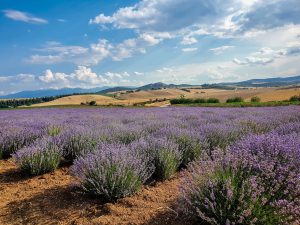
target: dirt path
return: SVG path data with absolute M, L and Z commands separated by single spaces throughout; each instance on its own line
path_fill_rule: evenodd
M 81 224 L 157 224 L 162 225 L 166 224 L 171 225 L 192 224 L 192 221 L 176 213 L 174 203 L 178 196 L 178 184 L 180 180 L 180 175 L 172 180 L 150 186 L 146 186 L 136 195 L 119 200 L 115 203 L 108 203 L 82 194 L 75 184 L 76 182 L 69 172 L 69 168 L 63 168 L 58 170 L 53 173 L 35 177 L 28 177 L 21 174 L 11 160 L 5 161 L 0 159 L 0 224 L 6 225 L 11 224 Z

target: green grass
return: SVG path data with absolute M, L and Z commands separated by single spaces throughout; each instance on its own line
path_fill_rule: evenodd
M 173 106 L 185 106 L 204 107 L 262 107 L 281 106 L 296 105 L 300 105 L 300 101 L 291 102 L 289 101 L 274 101 L 270 102 L 241 102 L 223 103 L 201 103 L 183 104 L 173 104 Z
M 200 103 L 178 104 L 172 104 L 172 106 L 180 107 L 180 106 L 184 107 L 188 106 L 195 107 L 264 107 L 281 106 L 296 105 L 300 105 L 300 101 L 273 101 L 271 102 L 245 102 L 223 103 Z M 146 107 L 141 105 L 135 106 L 131 106 L 109 105 L 99 105 L 95 106 L 83 105 L 57 105 L 55 106 L 47 106 L 19 108 L 0 108 L 0 112 L 2 110 L 25 110 L 29 109 L 48 108 L 63 108 L 61 109 L 68 108 L 80 108 L 84 109 L 89 108 L 89 109 L 94 108 L 118 108 L 122 107 L 131 108 L 144 108 Z

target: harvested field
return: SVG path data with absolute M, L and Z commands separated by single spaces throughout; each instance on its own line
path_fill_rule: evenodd
M 261 101 L 265 102 L 270 101 L 278 101 L 287 100 L 292 96 L 300 94 L 299 88 L 282 89 L 274 88 L 258 88 L 256 89 L 245 89 L 231 90 L 209 89 L 186 89 L 190 91 L 189 92 L 179 89 L 164 89 L 158 90 L 140 91 L 132 93 L 124 93 L 115 98 L 106 96 L 98 95 L 77 95 L 66 97 L 60 98 L 53 101 L 32 105 L 31 107 L 53 106 L 64 105 L 81 105 L 79 104 L 92 101 L 96 101 L 98 105 L 118 105 L 131 106 L 136 103 L 141 103 L 149 101 L 162 100 L 167 99 L 178 98 L 183 95 L 188 98 L 218 98 L 221 102 L 225 102 L 229 98 L 238 96 L 243 98 L 247 101 L 250 101 L 251 97 L 257 96 L 261 98 Z M 159 107 L 166 104 L 158 102 L 159 103 L 148 104 L 147 106 Z M 115 92 L 110 94 L 116 94 Z

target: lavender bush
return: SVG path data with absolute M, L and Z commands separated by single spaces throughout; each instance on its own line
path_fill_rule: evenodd
M 101 144 L 94 153 L 87 154 L 85 157 L 81 157 L 76 160 L 72 169 L 74 174 L 80 181 L 82 187 L 85 191 L 93 194 L 102 196 L 110 200 L 127 196 L 132 194 L 138 191 L 146 180 L 150 177 L 153 172 L 153 168 L 149 167 L 147 163 L 150 160 L 145 157 L 143 157 L 124 145 L 114 144 Z
M 50 136 L 54 136 L 52 137 L 59 135 L 61 133 L 62 129 L 62 127 L 57 125 L 50 125 L 46 128 L 47 134 Z
M 58 136 L 60 149 L 61 148 L 62 149 L 64 158 L 68 161 L 72 161 L 78 157 L 86 154 L 94 150 L 99 142 L 100 142 L 98 135 L 97 137 L 97 132 L 92 132 L 94 131 L 88 128 L 80 127 L 75 127 L 69 128 L 69 129 L 63 132 Z
M 49 138 L 45 137 L 36 141 L 34 144 L 28 146 L 21 149 L 14 154 L 14 157 L 16 161 L 21 170 L 31 175 L 38 175 L 54 171 L 58 166 L 61 160 L 62 154 L 58 147 L 55 143 L 54 139 L 50 137 Z
M 175 143 L 178 145 L 178 149 L 182 156 L 182 162 L 181 164 L 186 167 L 188 163 L 197 159 L 200 158 L 201 154 L 202 154 L 204 149 L 208 147 L 206 142 L 204 138 L 201 138 L 198 131 L 194 129 L 187 130 L 189 129 L 184 129 L 176 127 L 166 127 L 159 130 L 154 133 L 154 138 L 166 136 L 170 141 Z
M 185 204 L 191 212 L 199 216 L 202 220 L 212 224 L 295 224 L 299 223 L 300 213 L 300 183 L 299 179 L 300 175 L 300 140 L 299 135 L 295 134 L 283 136 L 271 134 L 247 137 L 233 146 L 227 155 L 221 154 L 206 160 L 199 161 L 193 164 L 190 169 L 190 176 L 182 187 L 182 192 L 183 200 Z
M 182 161 L 182 154 L 179 150 L 177 144 L 165 138 L 157 138 L 153 139 L 141 140 L 137 142 L 132 144 L 132 149 L 141 155 L 145 155 L 149 160 L 147 165 L 152 165 L 155 169 L 153 176 L 155 179 L 164 180 L 171 178 L 175 174 L 179 167 Z
M 3 132 L 0 133 L 0 159 L 3 158 L 7 158 L 11 156 L 13 154 L 19 149 L 26 145 L 28 145 L 35 141 L 36 139 L 42 135 L 42 131 L 31 127 L 26 128 L 22 128 L 12 127 L 14 128 L 7 129 Z
M 200 131 L 205 138 L 207 143 L 209 153 L 215 149 L 226 149 L 229 145 L 233 143 L 243 136 L 243 131 L 234 125 L 222 124 L 208 124 L 202 127 L 201 126 Z

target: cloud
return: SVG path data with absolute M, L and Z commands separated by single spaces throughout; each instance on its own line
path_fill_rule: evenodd
M 182 45 L 190 45 L 194 44 L 198 42 L 196 38 L 187 36 L 183 37 L 183 38 L 181 42 Z
M 68 86 L 69 87 L 83 86 L 84 87 L 96 86 L 100 86 L 113 83 L 111 81 L 105 78 L 101 75 L 98 75 L 91 70 L 92 69 L 84 66 L 78 66 L 76 70 L 72 73 L 68 74 L 57 72 L 55 73 L 50 70 L 46 70 L 44 74 L 40 76 L 38 76 L 38 78 L 41 82 L 46 83 L 51 87 L 59 88 Z
M 143 0 L 134 5 L 118 9 L 113 15 L 109 16 L 102 14 L 90 20 L 90 23 L 99 24 L 111 24 L 116 28 L 120 29 L 125 28 L 142 30 L 147 31 L 161 32 L 162 31 L 172 31 L 177 30 L 199 23 L 200 21 L 207 22 L 211 19 L 215 18 L 219 15 L 225 14 L 226 10 L 232 1 L 227 1 L 213 0 L 209 2 L 194 0 L 158 0 L 154 1 L 148 0 Z
M 159 43 L 162 39 L 155 38 L 155 37 L 149 34 L 145 33 L 143 34 L 141 34 L 140 37 L 152 46 L 153 45 L 155 45 Z
M 40 18 L 36 17 L 25 12 L 14 10 L 3 10 L 5 16 L 10 19 L 17 21 L 20 21 L 28 23 L 41 24 L 47 24 L 48 22 L 47 20 Z
M 40 54 L 31 55 L 29 59 L 25 59 L 25 62 L 33 64 L 53 64 L 66 62 L 70 62 L 79 65 L 89 65 L 96 64 L 106 58 L 110 55 L 110 51 L 112 47 L 107 40 L 101 39 L 96 43 L 91 44 L 88 48 L 80 46 L 67 46 L 57 42 L 48 42 L 41 48 L 34 50 Z
M 131 6 L 120 8 L 111 15 L 105 15 L 102 13 L 89 21 L 90 24 L 97 24 L 115 29 L 132 29 L 137 35 L 117 43 L 112 43 L 108 40 L 102 39 L 95 43 L 92 43 L 88 46 L 80 46 L 72 45 L 68 46 L 58 43 L 53 43 L 38 49 L 25 61 L 34 64 L 55 64 L 64 62 L 88 66 L 97 64 L 104 60 L 122 61 L 138 54 L 145 54 L 150 47 L 157 45 L 167 39 L 179 38 L 181 45 L 192 45 L 197 43 L 201 35 L 210 35 L 219 38 L 242 38 L 253 41 L 259 37 L 264 37 L 260 41 L 270 41 L 276 43 L 284 43 L 285 38 L 279 39 L 286 34 L 282 28 L 289 31 L 289 36 L 297 33 L 297 25 L 286 25 L 292 23 L 297 23 L 297 14 L 289 21 L 288 17 L 283 19 L 279 19 L 286 22 L 269 25 L 267 24 L 276 22 L 261 19 L 260 22 L 266 26 L 257 26 L 249 22 L 257 20 L 251 15 L 269 5 L 273 7 L 269 14 L 275 17 L 281 15 L 278 11 L 286 13 L 294 10 L 287 6 L 275 10 L 275 5 L 279 6 L 283 6 L 283 0 L 253 0 L 249 1 L 243 0 L 230 0 L 226 1 L 214 0 L 207 2 L 199 0 L 142 0 Z M 222 54 L 226 50 L 234 46 L 225 45 L 220 47 L 209 49 L 216 55 Z M 266 38 L 267 34 L 272 32 L 277 33 L 281 31 L 281 35 L 273 35 L 277 38 Z M 182 49 L 183 52 L 190 52 L 197 51 L 196 47 Z M 294 5 L 294 0 L 288 0 Z M 251 58 L 247 61 L 253 61 Z M 265 28 L 269 29 L 267 32 Z
M 144 75 L 144 73 L 138 72 L 134 72 L 135 75 L 140 76 Z
M 136 38 L 132 38 L 124 40 L 120 43 L 114 44 L 105 39 L 99 39 L 98 42 L 90 44 L 89 47 L 76 46 L 69 45 L 71 46 L 64 45 L 58 42 L 48 42 L 42 47 L 34 50 L 39 54 L 34 54 L 29 57 L 29 59 L 25 59 L 25 62 L 33 64 L 54 64 L 66 62 L 70 62 L 79 65 L 95 65 L 105 59 L 111 59 L 114 61 L 121 61 L 127 58 L 129 58 L 139 53 L 146 54 L 146 48 L 158 44 L 163 38 L 165 39 L 170 38 L 169 34 L 163 32 L 161 33 L 151 34 L 145 33 Z
M 193 52 L 198 50 L 198 48 L 183 48 L 182 51 L 185 52 Z
M 89 22 L 91 24 L 95 23 L 96 24 L 102 24 L 109 23 L 113 23 L 113 18 L 108 16 L 103 15 L 105 14 L 101 14 L 97 16 L 93 19 L 90 19 Z
M 296 43 L 296 45 L 295 46 L 278 49 L 276 50 L 269 47 L 264 47 L 262 48 L 258 51 L 251 54 L 247 57 L 246 57 L 244 61 L 240 60 L 236 58 L 233 59 L 233 62 L 238 65 L 264 65 L 269 64 L 280 58 L 287 58 L 296 56 L 300 55 L 300 43 Z
M 67 75 L 63 73 L 54 73 L 50 70 L 49 69 L 45 71 L 44 75 L 40 76 L 39 75 L 39 79 L 43 82 L 47 83 L 60 82 L 64 83 L 64 84 L 68 82 L 67 77 Z
M 251 57 L 247 57 L 246 56 L 245 61 L 241 61 L 241 60 L 235 58 L 234 60 L 233 58 L 233 62 L 237 64 L 238 65 L 265 65 L 273 62 L 274 60 L 274 58 L 267 58 Z
M 241 26 L 241 30 L 257 29 L 262 30 L 283 26 L 287 24 L 300 24 L 300 5 L 298 0 L 268 0 L 264 1 L 259 1 L 253 5 L 253 9 L 243 14 L 238 22 Z
M 57 21 L 63 23 L 67 22 L 67 20 L 59 18 L 58 20 L 57 18 Z
M 187 45 L 196 43 L 195 35 L 212 35 L 218 37 L 238 37 L 254 31 L 262 31 L 291 24 L 300 24 L 300 5 L 298 0 L 229 0 L 225 1 L 217 0 L 206 1 L 196 0 L 142 0 L 131 6 L 120 8 L 111 15 L 105 15 L 102 13 L 89 21 L 90 24 L 108 25 L 115 29 L 132 29 L 139 33 L 146 33 L 150 32 L 154 33 L 163 31 L 169 33 L 174 37 L 182 37 L 182 43 Z
M 109 72 L 105 73 L 105 76 L 113 80 L 114 79 L 122 79 L 126 77 L 130 77 L 130 74 L 126 72 L 120 73 L 116 73 Z
M 212 50 L 215 55 L 219 55 L 222 54 L 225 50 L 235 47 L 233 46 L 223 46 L 219 47 L 210 49 L 211 52 Z
M 58 72 L 48 69 L 40 75 L 26 74 L 20 74 L 13 76 L 0 76 L 0 88 L 3 93 L 1 94 L 3 95 L 19 91 L 30 90 L 47 89 L 51 88 L 56 89 L 68 87 L 71 88 L 81 87 L 82 88 L 90 88 L 106 86 L 115 86 L 135 82 L 139 82 L 132 79 L 132 75 L 127 72 L 122 72 L 118 73 L 114 72 L 107 72 L 102 74 L 98 74 L 89 67 L 85 66 L 78 66 L 74 71 L 70 73 Z
M 168 73 L 173 72 L 173 69 L 172 68 L 164 67 L 155 71 L 158 73 Z

